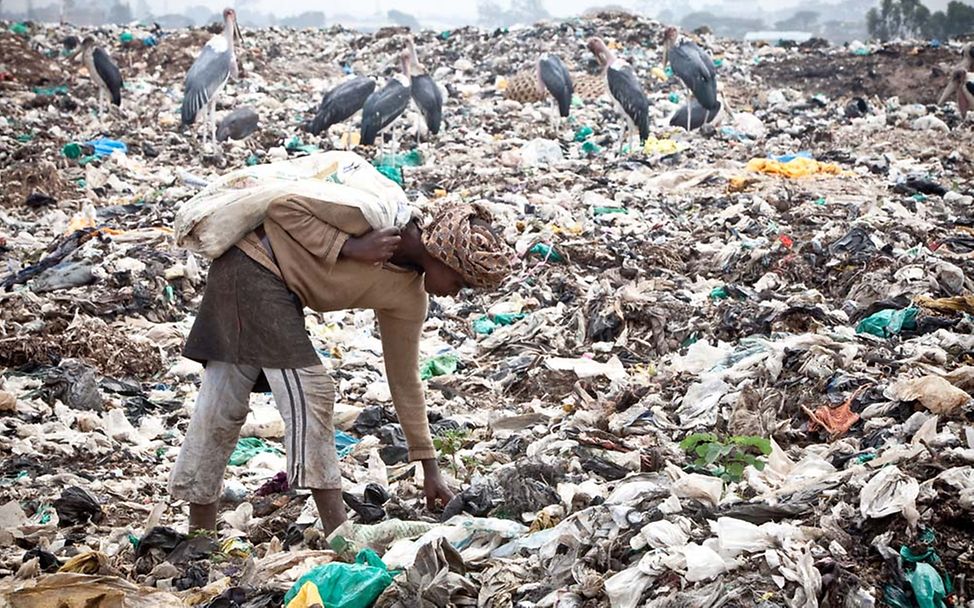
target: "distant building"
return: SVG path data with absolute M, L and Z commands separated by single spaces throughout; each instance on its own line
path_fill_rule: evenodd
M 745 35 L 745 40 L 752 42 L 765 42 L 770 43 L 789 42 L 802 43 L 811 39 L 814 35 L 808 32 L 792 31 L 755 31 L 749 32 Z

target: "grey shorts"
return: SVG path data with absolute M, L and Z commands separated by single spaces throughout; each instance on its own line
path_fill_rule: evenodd
M 249 413 L 249 397 L 255 382 L 263 370 L 285 424 L 286 435 L 284 441 L 288 465 L 288 480 L 292 488 L 325 489 L 341 489 L 341 478 L 334 440 L 333 416 L 334 400 L 334 383 L 323 366 L 317 366 L 295 369 L 272 369 L 210 361 L 205 370 L 199 396 L 182 446 L 169 481 L 169 491 L 174 498 L 197 504 L 211 504 L 220 499 L 226 466 L 239 437 L 239 432 Z

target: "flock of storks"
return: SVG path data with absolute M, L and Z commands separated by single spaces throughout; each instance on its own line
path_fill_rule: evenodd
M 398 57 L 401 73 L 391 78 L 378 90 L 372 78 L 362 76 L 349 79 L 325 93 L 314 118 L 305 127 L 316 135 L 362 111 L 360 144 L 374 145 L 378 135 L 402 115 L 412 100 L 422 118 L 416 126 L 417 141 L 424 132 L 434 135 L 439 133 L 443 120 L 443 92 L 419 61 L 412 41 L 408 40 Z M 202 140 L 216 141 L 215 104 L 221 91 L 231 76 L 236 78 L 238 70 L 234 41 L 242 41 L 233 8 L 223 11 L 224 29 L 208 41 L 186 75 L 180 121 L 185 126 L 193 125 L 202 113 L 210 124 L 204 130 Z M 688 131 L 718 120 L 727 109 L 719 98 L 715 65 L 711 56 L 693 41 L 681 40 L 676 28 L 668 27 L 663 36 L 663 61 L 686 86 L 689 93 L 687 101 L 670 120 L 671 125 L 684 126 Z M 649 101 L 633 68 L 615 55 L 599 37 L 588 40 L 588 48 L 597 58 L 609 92 L 626 123 L 624 134 L 620 141 L 620 150 L 638 134 L 640 144 L 650 136 Z M 122 81 L 120 72 L 107 53 L 88 36 L 74 54 L 81 53 L 88 72 L 99 89 L 99 112 L 107 94 L 114 105 L 120 105 Z M 573 85 L 570 73 L 558 55 L 544 54 L 535 63 L 539 90 L 550 94 L 561 117 L 569 116 L 573 95 Z M 965 49 L 963 62 L 953 72 L 939 103 L 955 95 L 962 116 L 974 107 L 974 44 Z M 393 127 L 391 147 L 396 148 L 396 131 Z

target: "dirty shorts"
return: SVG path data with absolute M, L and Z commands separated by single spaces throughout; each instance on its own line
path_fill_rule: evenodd
M 266 377 L 285 424 L 284 442 L 288 465 L 288 480 L 291 488 L 326 489 L 341 489 L 341 478 L 336 452 L 332 417 L 334 404 L 334 383 L 322 365 L 292 369 L 277 369 L 210 361 L 204 372 L 203 381 L 184 441 L 170 478 L 169 490 L 173 498 L 197 504 L 212 504 L 221 498 L 225 470 L 249 411 L 249 395 L 261 372 Z

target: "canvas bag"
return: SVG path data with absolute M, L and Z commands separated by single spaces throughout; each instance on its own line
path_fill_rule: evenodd
M 176 210 L 174 233 L 177 245 L 212 259 L 219 257 L 265 220 L 270 203 L 282 197 L 297 196 L 329 203 L 357 207 L 373 229 L 405 226 L 414 213 L 404 192 L 398 185 L 381 174 L 363 158 L 352 152 L 332 151 L 289 160 L 235 170 L 213 181 L 193 198 L 181 204 Z

